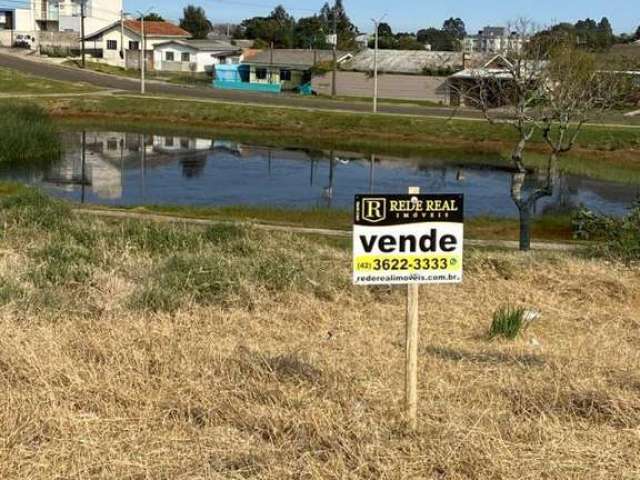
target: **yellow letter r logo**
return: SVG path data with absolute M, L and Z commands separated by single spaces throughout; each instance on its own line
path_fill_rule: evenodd
M 362 200 L 362 219 L 371 223 L 375 223 L 383 221 L 386 217 L 386 199 L 382 198 L 367 198 Z

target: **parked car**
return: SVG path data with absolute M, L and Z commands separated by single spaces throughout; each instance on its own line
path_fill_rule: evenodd
M 33 49 L 35 42 L 35 38 L 30 35 L 26 34 L 18 34 L 15 38 L 13 45 L 14 48 Z

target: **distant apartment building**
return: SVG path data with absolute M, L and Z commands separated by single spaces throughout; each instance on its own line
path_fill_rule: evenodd
M 472 35 L 467 37 L 463 40 L 464 50 L 468 52 L 489 53 L 506 53 L 512 51 L 519 52 L 526 40 L 526 39 L 516 32 L 512 32 L 505 27 L 495 27 L 487 26 L 476 35 Z
M 23 32 L 50 31 L 55 32 L 81 32 L 81 4 L 85 2 L 85 32 L 92 32 L 100 29 L 120 19 L 123 6 L 123 0 L 25 0 L 21 2 L 15 2 L 15 7 L 0 6 L 0 30 L 13 30 Z

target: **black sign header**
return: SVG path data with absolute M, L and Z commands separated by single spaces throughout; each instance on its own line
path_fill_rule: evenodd
M 354 224 L 364 226 L 381 226 L 404 225 L 413 223 L 436 222 L 445 222 L 462 223 L 464 219 L 464 196 L 460 194 L 379 194 L 355 195 Z

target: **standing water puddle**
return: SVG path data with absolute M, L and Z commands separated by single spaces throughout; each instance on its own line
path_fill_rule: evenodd
M 270 148 L 221 140 L 111 132 L 95 132 L 83 133 L 64 133 L 65 152 L 60 162 L 46 170 L 23 173 L 3 172 L 2 177 L 16 179 L 39 186 L 52 195 L 83 203 L 130 206 L 160 204 L 202 206 L 220 206 L 239 205 L 304 209 L 318 207 L 351 209 L 355 193 L 401 193 L 410 185 L 420 186 L 423 192 L 461 192 L 465 194 L 466 216 L 489 215 L 503 217 L 517 217 L 517 210 L 510 197 L 511 173 L 507 168 L 465 162 L 464 166 L 435 158 L 407 159 L 384 156 L 374 157 L 338 152 Z M 623 215 L 640 191 L 639 185 L 604 181 L 580 176 L 561 174 L 552 197 L 541 199 L 535 207 L 538 215 L 572 210 L 581 204 L 603 213 Z M 544 182 L 544 175 L 531 174 L 524 187 L 531 190 Z

